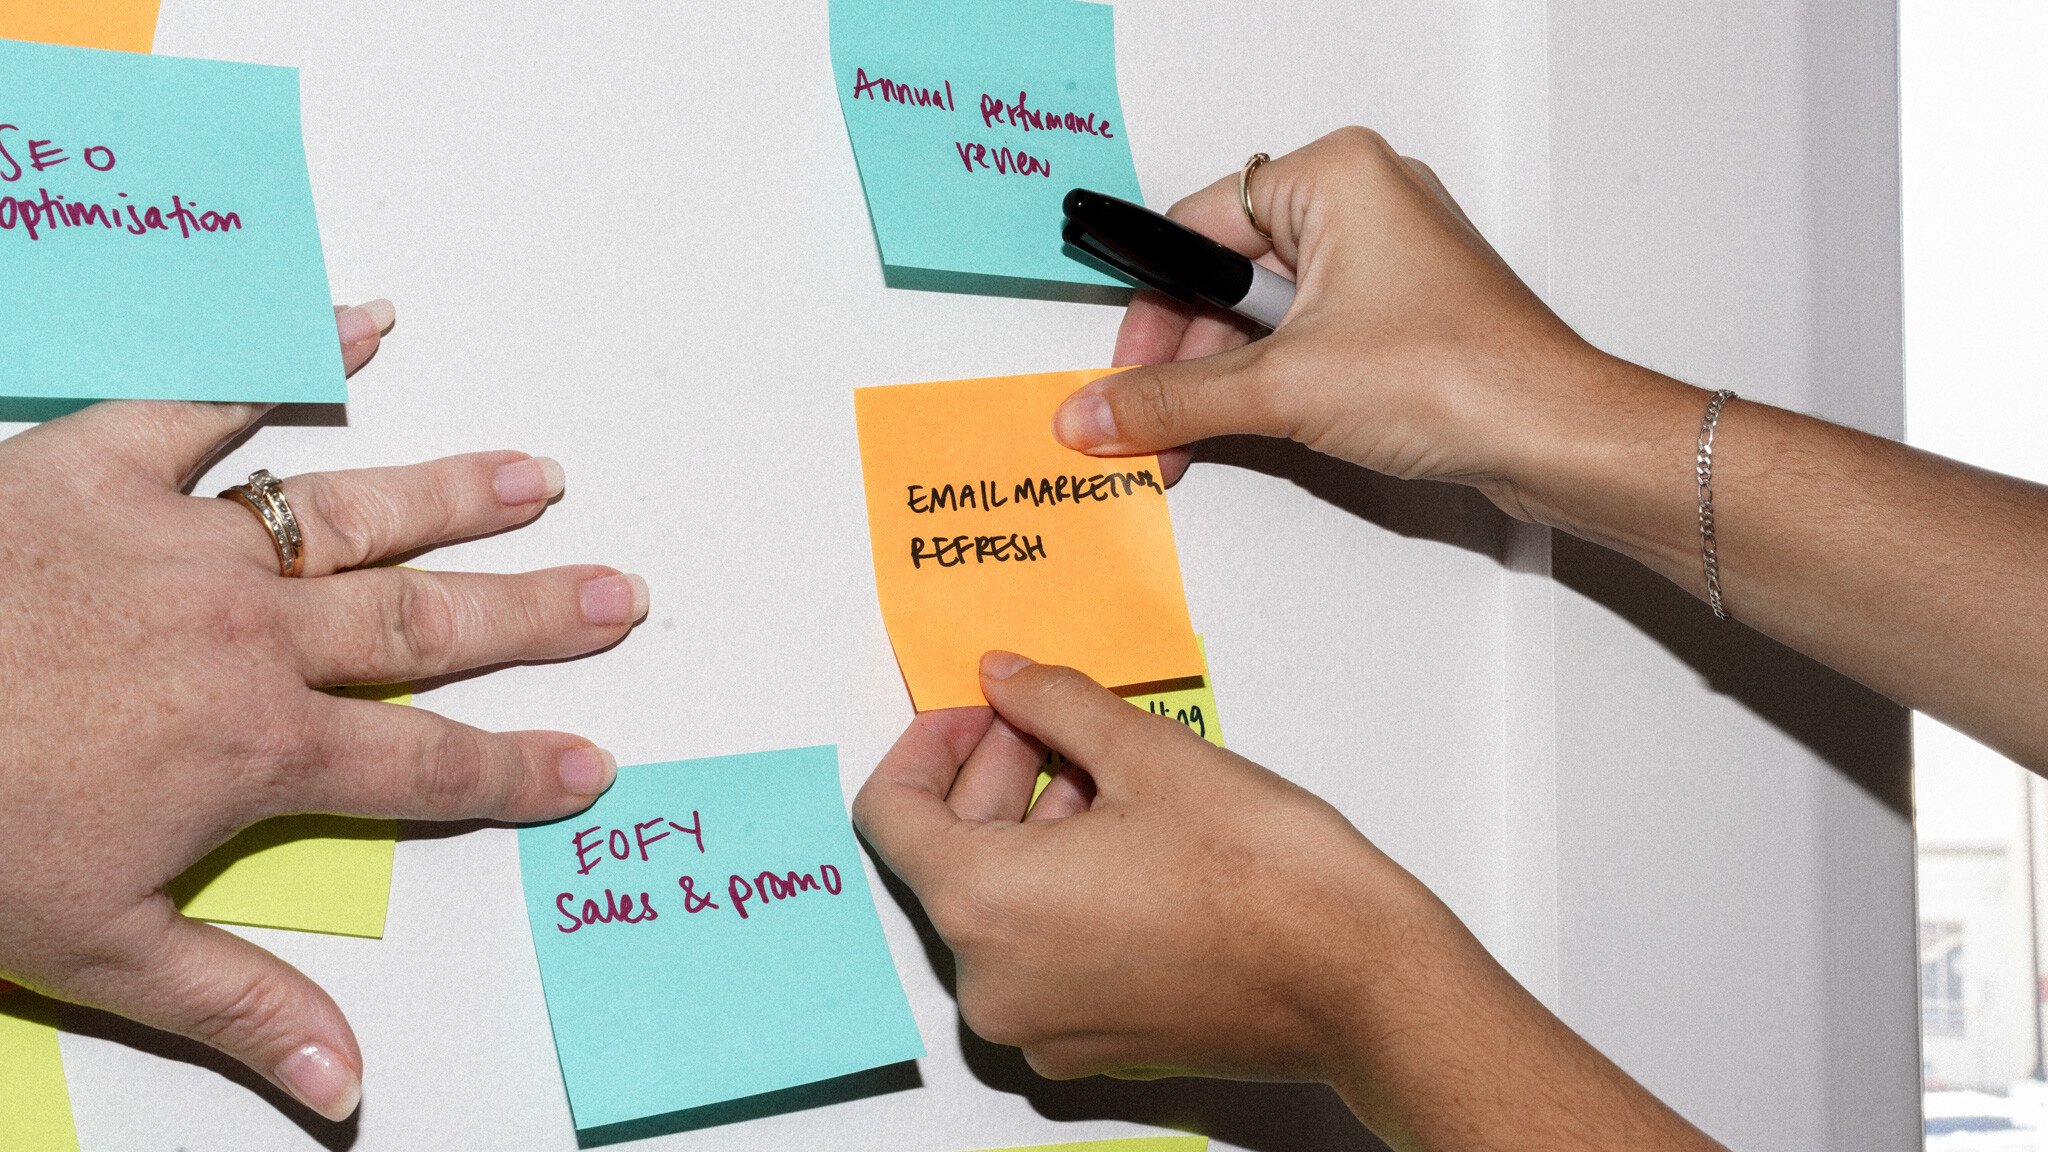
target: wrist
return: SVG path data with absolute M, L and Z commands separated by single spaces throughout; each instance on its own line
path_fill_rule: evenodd
M 1383 1067 L 1416 1028 L 1428 1028 L 1427 1018 L 1459 1000 L 1452 987 L 1475 960 L 1491 965 L 1491 960 L 1458 918 L 1421 882 L 1369 844 L 1362 844 L 1364 860 L 1346 876 L 1344 890 L 1329 894 L 1315 939 L 1296 952 L 1314 968 L 1298 974 L 1294 985 L 1305 993 L 1299 1009 L 1309 1026 L 1317 1076 L 1346 1095 L 1362 1071 Z M 1332 924 L 1328 910 L 1342 910 L 1341 919 Z
M 1699 559 L 1695 461 L 1696 437 L 1710 393 L 1587 346 L 1585 354 L 1561 363 L 1545 382 L 1550 395 L 1500 455 L 1506 463 L 1488 494 L 1516 515 L 1624 553 L 1690 587 Z
M 1720 1152 L 1716 1146 L 1563 1024 L 1491 956 L 1454 913 L 1404 872 L 1405 886 L 1379 903 L 1370 943 L 1354 938 L 1338 941 L 1358 973 L 1340 1010 L 1326 1019 L 1323 1075 L 1361 1122 L 1396 1150 L 1511 1147 L 1531 1149 L 1619 1150 L 1649 1147 Z

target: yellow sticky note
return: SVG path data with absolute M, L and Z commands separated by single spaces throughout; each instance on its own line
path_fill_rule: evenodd
M 1052 413 L 1069 394 L 1109 369 L 857 389 L 855 402 L 878 597 L 899 665 L 918 711 L 984 704 L 977 669 L 983 652 L 997 648 L 1076 668 L 1105 684 L 1139 684 L 1197 676 L 1202 664 L 1190 621 L 1157 457 L 1098 459 L 1064 448 L 1051 435 Z
M 1206 1152 L 1209 1144 L 1208 1137 L 1187 1135 L 1128 1138 L 1034 1146 L 997 1150 L 991 1152 Z
M 1206 665 L 1206 645 L 1203 637 L 1197 636 L 1205 665 L 1198 683 L 1158 691 L 1125 694 L 1124 698 L 1133 705 L 1156 714 L 1174 718 L 1219 748 L 1225 747 L 1219 712 Z M 1039 774 L 1032 797 L 1034 804 L 1058 771 L 1066 762 L 1058 752 L 1050 752 Z
M 159 12 L 159 0 L 0 0 L 0 38 L 148 54 L 152 49 Z
M 268 820 L 248 828 L 201 860 L 171 885 L 170 892 L 185 915 L 214 922 L 376 938 L 384 933 L 398 827 L 395 821 L 304 814 Z M 407 705 L 412 701 L 409 688 L 346 689 L 349 695 Z
M 79 1146 L 62 1066 L 55 1020 L 56 1004 L 24 991 L 0 994 L 0 1145 L 12 1152 L 77 1152 Z

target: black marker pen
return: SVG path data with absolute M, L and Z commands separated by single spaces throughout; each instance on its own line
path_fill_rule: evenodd
M 1121 199 L 1086 189 L 1074 189 L 1064 197 L 1064 240 L 1127 278 L 1186 303 L 1205 301 L 1245 317 L 1269 329 L 1277 328 L 1294 300 L 1295 284 L 1252 260 L 1156 212 Z

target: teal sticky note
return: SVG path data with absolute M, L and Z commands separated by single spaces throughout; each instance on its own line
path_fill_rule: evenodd
M 836 748 L 820 747 L 622 768 L 612 789 L 591 809 L 567 820 L 520 830 L 521 867 L 531 926 L 560 1065 L 577 1129 L 591 1129 L 729 1101 L 920 1058 L 924 1050 L 881 928 L 840 788 Z
M 0 361 L 0 396 L 326 402 L 345 401 L 345 387 L 301 131 L 297 72 L 289 69 L 0 40 L 0 324 L 8 349 Z
M 1116 82 L 1112 8 L 1076 0 L 831 0 L 831 52 L 840 101 L 888 282 L 894 286 L 1018 295 L 1085 297 L 1124 287 L 1123 282 L 1076 258 L 1061 240 L 1061 201 L 1072 188 L 1085 187 L 1138 202 L 1140 193 Z

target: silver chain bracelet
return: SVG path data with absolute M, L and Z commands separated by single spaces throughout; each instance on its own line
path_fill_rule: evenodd
M 1724 606 L 1718 570 L 1712 484 L 1713 447 L 1718 421 L 1726 403 L 1737 396 L 1733 391 L 1723 389 L 1714 393 L 1703 416 L 1697 442 L 1696 469 L 1698 505 L 1702 558 L 1709 604 L 1716 618 L 1724 621 L 1730 618 Z

